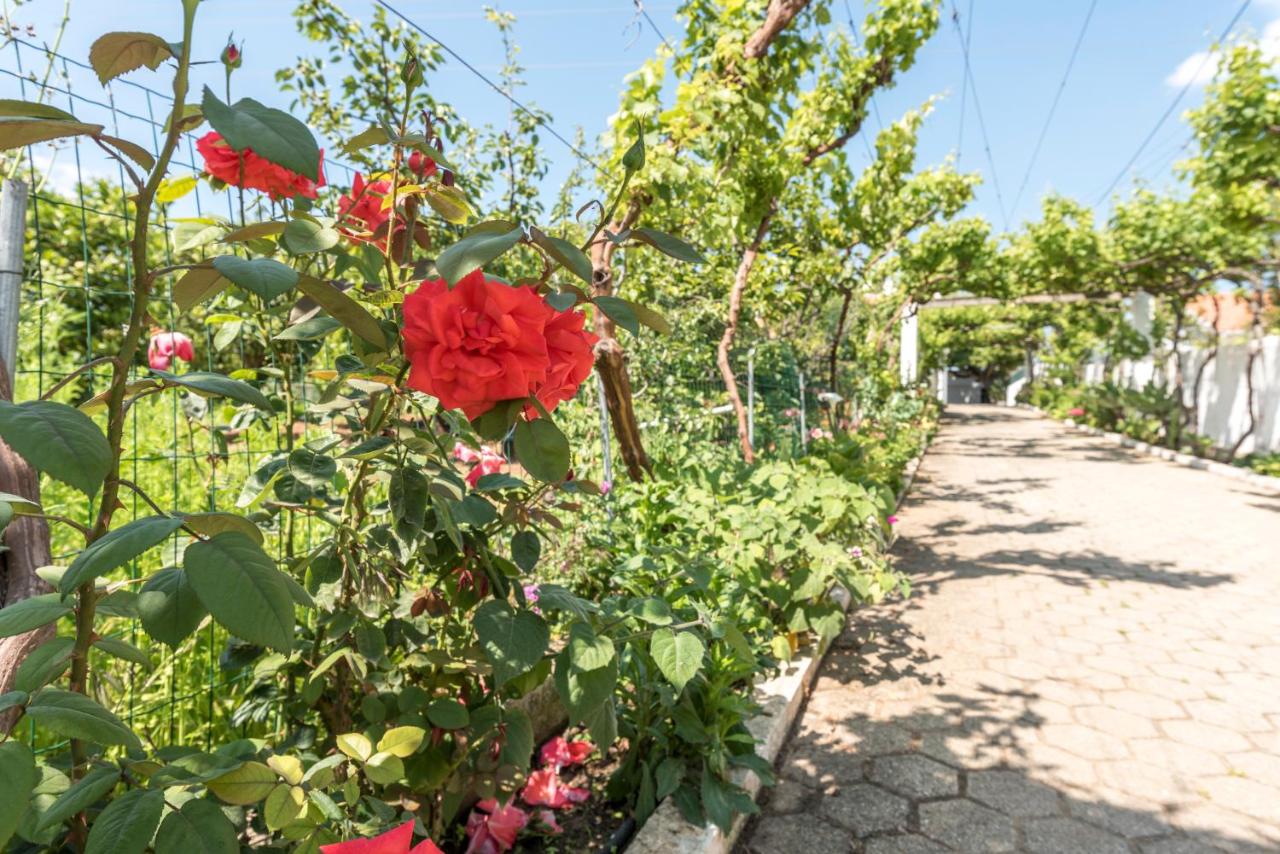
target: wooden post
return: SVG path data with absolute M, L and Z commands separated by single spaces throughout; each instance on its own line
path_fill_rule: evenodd
M 14 388 L 15 378 L 20 297 L 23 271 L 23 250 L 28 189 L 25 182 L 5 178 L 0 196 L 0 357 L 8 373 L 9 387 Z

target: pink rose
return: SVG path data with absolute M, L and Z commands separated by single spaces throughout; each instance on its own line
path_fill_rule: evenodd
M 193 344 L 190 338 L 181 332 L 162 332 L 152 335 L 148 349 L 148 365 L 155 370 L 168 370 L 175 356 L 183 361 L 190 363 L 195 357 Z
M 478 451 L 458 442 L 453 449 L 454 458 L 465 463 L 475 463 L 465 478 L 468 484 L 475 487 L 481 477 L 490 474 L 499 473 L 507 460 L 501 455 L 487 448 L 483 448 Z
M 539 759 L 544 766 L 549 766 L 558 771 L 564 767 L 581 764 L 590 755 L 594 748 L 590 742 L 585 740 L 569 742 L 558 736 L 546 742 L 542 747 L 539 753 Z
M 544 806 L 557 809 L 585 801 L 589 796 L 589 790 L 582 788 L 577 788 L 564 785 L 554 768 L 547 767 L 530 773 L 525 787 L 520 794 L 523 801 L 531 806 Z

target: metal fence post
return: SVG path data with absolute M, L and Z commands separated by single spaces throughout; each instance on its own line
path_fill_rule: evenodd
M 799 398 L 799 417 L 800 433 L 802 453 L 806 453 L 808 437 L 807 432 L 806 385 L 803 371 L 799 371 L 798 376 Z
M 754 377 L 754 358 L 755 348 L 751 348 L 748 352 L 747 391 L 748 401 L 747 408 L 748 442 L 751 447 L 755 448 L 754 417 L 755 398 Z
M 16 390 L 16 367 L 18 340 L 20 297 L 23 275 L 23 254 L 26 210 L 28 193 L 27 185 L 20 180 L 5 179 L 0 194 L 0 357 L 8 374 L 9 388 Z

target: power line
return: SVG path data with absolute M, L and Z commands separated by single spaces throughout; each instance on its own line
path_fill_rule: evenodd
M 1132 167 L 1136 161 L 1177 107 L 1183 98 L 1194 84 L 1213 56 L 1213 50 L 1205 52 L 1195 70 L 1186 83 L 1180 90 L 1121 170 L 1095 202 L 1095 206 L 1099 205 L 1109 197 L 1111 193 Z M 1217 40 L 1218 43 L 1223 42 L 1251 4 L 1252 0 L 1244 0 Z
M 545 128 L 548 132 L 581 160 L 597 169 L 610 180 L 614 180 L 614 176 L 604 167 L 560 134 L 548 120 L 530 109 L 485 75 L 440 39 L 403 14 L 384 0 L 374 0 L 377 4 L 385 9 L 422 35 L 440 45 L 442 49 L 496 92 L 539 125 Z
M 961 93 L 960 112 L 956 152 L 957 167 L 961 158 L 963 142 L 967 94 L 968 88 L 965 84 L 961 86 Z M 964 48 L 967 52 L 970 45 L 973 25 L 973 10 L 974 0 L 969 0 Z
M 987 161 L 1002 220 L 1007 231 L 1009 226 L 997 173 L 981 106 L 975 79 L 972 71 L 969 48 L 960 25 L 959 13 L 954 0 L 952 0 L 952 19 L 956 34 L 963 51 L 965 79 L 972 92 L 974 111 L 977 118 Z
M 844 0 L 849 28 L 855 47 L 860 47 L 860 43 L 858 37 L 858 28 L 855 22 L 849 0 Z M 870 104 L 877 126 L 878 130 L 883 131 L 884 125 L 878 108 L 879 107 L 873 93 L 869 97 Z
M 1015 213 L 1031 174 L 1072 71 L 1084 38 L 1097 5 L 1098 0 L 1092 0 L 1072 50 L 1065 70 L 1028 163 L 1027 168 L 1011 207 L 1011 212 Z
M 675 49 L 658 27 L 644 6 L 642 0 L 633 0 L 637 13 L 643 17 L 650 27 L 660 40 L 668 49 L 674 58 L 677 55 Z

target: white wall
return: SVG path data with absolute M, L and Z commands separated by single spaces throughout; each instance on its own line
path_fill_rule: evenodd
M 1208 366 L 1201 381 L 1197 413 L 1196 432 L 1208 436 L 1220 447 L 1230 447 L 1248 427 L 1249 420 L 1245 374 L 1248 352 L 1248 344 L 1242 340 L 1220 346 L 1216 357 Z M 1241 454 L 1259 450 L 1280 450 L 1280 336 L 1271 335 L 1262 340 L 1262 349 L 1253 367 L 1254 409 L 1257 421 L 1254 433 L 1242 446 Z M 1159 367 L 1149 358 L 1136 361 L 1123 360 L 1113 372 L 1113 380 L 1138 389 L 1162 372 L 1171 385 L 1174 366 L 1172 358 Z M 1184 377 L 1186 403 L 1190 405 L 1196 373 L 1205 357 L 1205 350 L 1185 346 L 1180 353 Z M 1099 382 L 1104 378 L 1100 363 L 1086 365 L 1085 377 L 1087 382 Z

